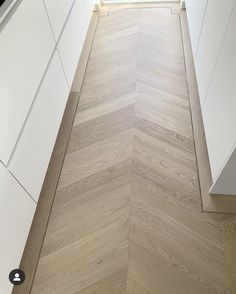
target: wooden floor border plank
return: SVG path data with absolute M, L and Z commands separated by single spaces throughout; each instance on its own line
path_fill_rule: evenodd
M 180 3 L 177 1 L 164 1 L 160 2 L 155 2 L 131 3 L 113 3 L 111 4 L 107 3 L 102 4 L 101 9 L 101 13 L 105 13 L 110 10 L 129 9 L 155 8 L 172 8 L 176 9 L 180 7 Z
M 12 294 L 29 294 L 33 285 L 34 277 L 37 267 L 47 227 L 51 212 L 56 191 L 68 144 L 79 99 L 79 95 L 83 80 L 90 52 L 90 49 L 92 44 L 98 21 L 99 14 L 95 12 L 92 17 L 84 45 L 70 94 L 68 100 L 58 135 L 43 186 L 28 238 L 21 261 L 20 268 L 26 273 L 26 281 L 22 285 L 13 287 Z
M 206 141 L 204 129 L 201 109 L 194 64 L 188 27 L 186 11 L 182 10 L 180 13 L 180 19 L 184 50 L 186 69 L 188 87 L 190 102 L 191 113 L 192 117 L 193 131 L 195 143 L 195 147 L 197 160 L 197 164 L 199 176 L 199 181 L 202 199 L 203 211 L 210 212 L 236 213 L 236 196 L 224 195 L 217 195 L 209 194 L 210 187 L 212 186 L 212 177 L 211 173 Z

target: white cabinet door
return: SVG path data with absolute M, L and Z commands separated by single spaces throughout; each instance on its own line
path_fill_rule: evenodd
M 84 6 L 85 16 L 85 20 L 86 26 L 87 28 L 90 22 L 91 16 L 95 6 L 95 0 L 86 0 L 88 1 L 84 1 Z
M 210 193 L 215 194 L 232 195 L 236 196 L 236 183 L 235 179 L 236 163 L 236 149 L 235 147 L 233 151 L 230 155 L 227 162 L 216 179 L 215 179 L 213 184 L 210 190 Z
M 44 179 L 56 139 L 66 104 L 69 93 L 69 90 L 59 57 L 56 50 L 47 72 L 40 88 L 34 104 L 16 148 L 9 165 L 9 169 L 24 187 L 37 202 Z
M 18 268 L 19 266 L 31 224 L 36 207 L 35 203 L 9 173 L 0 162 L 0 235 L 1 239 L 0 244 L 0 293 L 11 294 L 12 286 L 8 280 L 8 276 L 11 270 Z
M 57 41 L 61 33 L 62 29 L 64 25 L 73 3 L 75 1 L 73 0 L 59 0 L 61 1 L 55 0 L 44 0 L 47 11 L 51 25 L 53 30 L 54 36 L 56 40 Z
M 197 52 L 195 60 L 195 64 L 197 76 L 201 105 L 203 105 L 205 100 L 209 85 L 215 66 L 223 40 L 230 18 L 235 0 L 208 0 L 208 4 L 200 38 Z
M 44 5 L 42 0 L 23 0 L 19 6 L 6 24 L 0 31 L 0 140 L 0 161 L 7 164 L 17 139 L 42 78 L 54 48 L 55 43 L 46 12 Z
M 71 87 L 80 56 L 85 38 L 87 31 L 88 25 L 86 19 L 89 18 L 89 21 L 92 13 L 92 7 L 91 11 L 85 10 L 86 5 L 85 4 L 87 0 L 77 0 L 74 6 L 67 24 L 58 45 L 59 52 L 64 67 L 68 82 L 69 87 Z
M 206 137 L 208 148 L 209 156 L 213 178 L 215 180 L 226 163 L 236 143 L 236 133 L 235 129 L 236 123 L 236 59 L 236 6 L 235 6 L 226 35 L 213 77 L 203 110 L 203 115 Z
M 198 43 L 200 36 L 206 8 L 207 4 L 207 0 L 186 0 L 186 6 L 187 16 L 192 46 L 193 54 L 194 58 L 195 57 Z

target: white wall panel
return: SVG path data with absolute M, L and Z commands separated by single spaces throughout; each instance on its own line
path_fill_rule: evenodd
M 48 166 L 54 146 L 69 93 L 69 90 L 59 57 L 57 51 L 56 51 L 40 88 L 31 112 L 21 136 L 9 165 L 9 169 L 31 195 L 37 202 L 41 189 Z
M 2 27 L 0 34 L 0 140 L 0 161 L 7 165 L 10 156 L 14 147 L 21 129 L 34 98 L 54 48 L 55 43 L 49 23 L 45 8 L 42 0 L 23 0 L 5 27 Z
M 198 47 L 197 53 L 195 59 L 195 64 L 197 76 L 201 105 L 203 105 L 207 94 L 208 88 L 210 83 L 220 50 L 228 25 L 232 11 L 235 0 L 208 0 L 208 4 L 204 21 Z
M 59 53 L 64 67 L 69 86 L 71 87 L 80 56 L 85 38 L 92 13 L 93 5 L 90 4 L 94 1 L 88 0 L 90 1 L 77 0 L 74 6 L 67 24 L 59 43 L 58 46 Z
M 56 41 L 59 37 L 61 33 L 61 31 L 64 25 L 70 10 L 74 1 L 75 0 L 44 0 L 47 11 Z
M 227 32 L 226 36 L 213 77 L 203 110 L 203 116 L 208 149 L 213 179 L 215 180 L 227 161 L 234 147 L 236 140 L 236 132 L 235 128 L 236 124 L 236 56 L 236 8 L 235 6 L 233 13 Z
M 28 235 L 33 217 L 36 207 L 35 203 L 9 173 L 0 162 L 0 234 L 1 238 L 0 247 L 0 294 L 11 294 L 12 286 L 8 280 L 8 276 L 11 270 L 18 268 Z

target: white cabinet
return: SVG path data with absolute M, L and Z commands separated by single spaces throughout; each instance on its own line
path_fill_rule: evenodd
M 57 51 L 56 51 L 40 88 L 24 129 L 15 150 L 9 165 L 10 170 L 18 180 L 37 202 L 44 179 L 56 139 L 66 104 L 69 93 L 69 90 L 59 57 Z
M 186 6 L 190 35 L 192 43 L 194 60 L 198 85 L 204 125 L 213 183 L 209 193 L 220 194 L 227 194 L 236 195 L 236 183 L 235 179 L 236 169 L 236 134 L 235 130 L 236 122 L 236 117 L 235 113 L 236 109 L 236 40 L 236 0 L 186 0 Z
M 88 0 L 90 1 L 77 0 L 75 3 L 67 24 L 60 40 L 58 47 L 59 52 L 65 71 L 69 87 L 71 87 L 80 56 L 85 38 L 87 31 L 88 25 L 92 14 L 93 6 L 94 1 Z
M 8 276 L 11 270 L 19 267 L 20 262 L 31 224 L 36 206 L 34 202 L 9 173 L 0 162 L 0 234 L 1 238 L 0 247 L 0 293 L 11 294 L 12 286 L 8 280 Z
M 84 4 L 84 8 L 83 8 L 85 12 L 84 17 L 85 15 L 85 20 L 86 28 L 87 28 L 90 22 L 91 16 L 95 6 L 95 0 L 87 0 L 83 2 Z
M 193 51 L 193 55 L 195 56 L 201 32 L 202 25 L 204 18 L 206 8 L 207 4 L 207 0 L 186 0 L 186 8 L 190 33 L 192 46 Z
M 9 272 L 13 269 L 18 268 L 30 228 L 38 199 L 62 119 L 69 93 L 68 79 L 70 87 L 72 82 L 80 56 L 93 8 L 94 0 L 77 0 L 73 7 L 73 0 L 45 0 L 45 7 L 43 0 L 22 0 L 16 9 L 1 28 L 0 33 L 0 234 L 1 238 L 0 245 L 0 293 L 11 294 L 12 286 L 8 279 Z M 61 35 L 59 45 L 57 47 L 54 37 L 57 39 Z M 65 28 L 62 35 L 61 30 L 65 24 Z M 60 57 L 57 50 L 60 49 Z
M 215 180 L 223 168 L 235 146 L 236 140 L 236 133 L 235 129 L 236 123 L 236 47 L 236 8 L 235 6 L 226 35 L 213 77 L 203 110 L 203 116 L 207 142 L 210 161 L 213 178 Z
M 27 115 L 45 71 L 47 65 L 53 51 L 55 43 L 49 23 L 45 8 L 42 0 L 23 0 L 19 6 L 6 24 L 1 30 L 0 35 L 0 136 L 1 140 L 0 145 L 0 159 L 5 165 L 7 164 Z
M 61 33 L 63 27 L 65 23 L 71 8 L 74 1 L 75 0 L 59 0 L 61 1 L 55 0 L 44 0 L 47 11 L 54 35 L 54 36 L 56 40 L 57 41 Z
M 195 60 L 195 64 L 197 75 L 198 85 L 201 103 L 202 107 L 204 104 L 208 89 L 213 73 L 225 34 L 230 18 L 235 0 L 208 0 L 207 8 L 200 38 L 197 52 Z
M 211 188 L 210 192 L 213 194 L 236 195 L 236 183 L 235 179 L 236 163 L 236 149 L 235 147 L 233 151 L 230 155 L 227 162 L 223 168 L 221 172 L 215 180 Z

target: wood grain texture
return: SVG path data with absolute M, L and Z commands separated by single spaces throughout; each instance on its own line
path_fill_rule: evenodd
M 236 236 L 235 232 L 236 216 L 230 214 L 202 212 L 190 109 L 183 47 L 179 15 L 173 14 L 171 8 L 119 9 L 110 10 L 107 17 L 100 17 L 81 91 L 80 100 L 70 139 L 68 148 L 32 290 L 33 294 L 45 293 L 56 294 L 118 293 L 141 294 L 233 294 L 235 289 L 236 259 Z
M 34 218 L 21 261 L 20 268 L 26 273 L 26 281 L 21 285 L 13 288 L 12 294 L 26 294 L 31 292 L 31 290 L 43 243 L 53 203 L 57 188 L 58 182 L 63 164 L 64 158 L 68 144 L 73 123 L 79 99 L 79 93 L 81 89 L 82 82 L 85 71 L 92 42 L 98 20 L 98 15 L 95 13 L 92 17 L 86 38 L 85 44 L 82 51 L 81 56 L 71 92 L 69 96 L 68 100 L 59 131 L 53 152 L 42 189 L 37 207 Z
M 20 267 L 26 274 L 26 280 L 22 285 L 13 287 L 12 294 L 23 294 L 30 293 L 42 247 L 45 234 L 57 187 L 58 179 L 59 179 L 67 144 L 69 139 L 70 130 L 72 126 L 77 104 L 78 104 L 78 93 L 70 93 L 61 126 L 47 172 L 40 196 L 27 242 L 24 251 L 20 266 Z
M 212 185 L 213 184 L 209 161 L 204 129 L 199 96 L 198 91 L 195 70 L 194 66 L 192 53 L 187 21 L 186 12 L 182 11 L 180 15 L 181 24 L 186 63 L 187 77 L 189 91 L 190 103 L 192 112 L 192 116 L 194 136 L 196 147 L 197 164 L 198 166 L 200 187 L 203 206 L 203 210 L 209 212 L 215 212 L 236 213 L 236 196 L 228 195 L 222 195 L 210 194 L 209 192 Z

